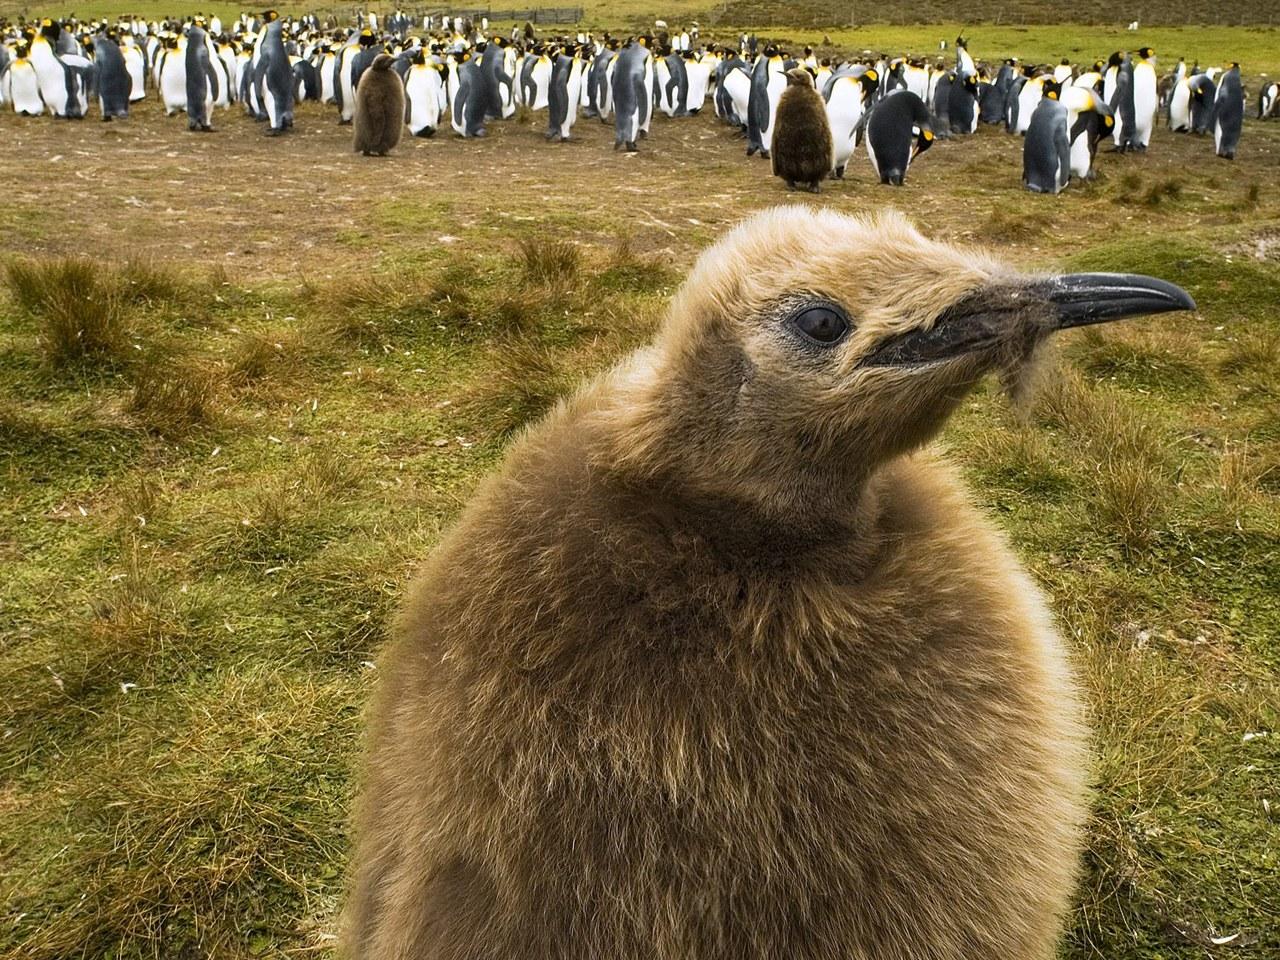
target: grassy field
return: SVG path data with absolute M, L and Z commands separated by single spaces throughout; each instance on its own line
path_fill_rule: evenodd
M 486 141 L 411 140 L 385 162 L 354 157 L 331 111 L 304 104 L 293 136 L 271 141 L 239 114 L 220 114 L 218 136 L 192 138 L 149 99 L 127 124 L 3 119 L 8 162 L 0 166 L 0 568 L 0 959 L 330 957 L 362 722 L 388 620 L 409 576 L 511 437 L 581 379 L 646 339 L 696 254 L 745 212 L 794 199 L 711 116 L 656 122 L 639 155 L 613 154 L 611 129 L 580 120 L 573 144 L 545 145 L 535 119 L 495 125 Z M 847 212 L 898 204 L 932 235 L 992 247 L 1022 267 L 1135 270 L 1184 283 L 1202 310 L 1066 336 L 1054 374 L 1029 410 L 1012 411 L 993 386 L 969 401 L 941 441 L 1051 598 L 1080 670 L 1093 715 L 1096 796 L 1085 875 L 1062 955 L 1071 960 L 1269 960 L 1280 954 L 1280 486 L 1280 124 L 1248 123 L 1237 163 L 1214 160 L 1209 143 L 1159 130 L 1148 156 L 1100 156 L 1100 180 L 1051 199 L 1018 188 L 1020 142 L 992 129 L 925 153 L 901 192 L 874 185 L 864 155 L 816 201 Z M 1255 42 L 1254 33 L 1187 33 L 1215 52 Z M 1074 31 L 1025 35 L 1045 50 Z M 906 37 L 927 50 L 934 27 Z M 984 54 L 1005 41 L 984 30 Z

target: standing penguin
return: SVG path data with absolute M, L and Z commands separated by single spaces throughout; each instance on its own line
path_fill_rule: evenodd
M 1132 94 L 1134 109 L 1134 132 L 1130 143 L 1138 150 L 1145 151 L 1148 147 L 1159 107 L 1158 80 L 1155 69 L 1155 60 L 1153 48 L 1143 47 L 1138 52 L 1138 59 L 1132 65 Z
M 0 79 L 5 91 L 5 97 L 19 116 L 38 116 L 44 113 L 44 102 L 40 95 L 39 78 L 30 59 L 30 41 L 18 43 L 14 50 L 14 56 Z
M 749 103 L 751 84 L 750 74 L 745 61 L 736 56 L 730 56 L 723 60 L 717 69 L 715 89 L 713 95 L 713 104 L 717 116 L 731 125 L 745 131 L 748 125 Z
M 975 133 L 979 123 L 978 99 L 979 91 L 978 87 L 979 79 L 975 72 L 961 77 L 958 73 L 955 81 L 951 84 L 948 102 L 948 119 L 951 134 L 967 135 Z
M 411 135 L 419 137 L 433 137 L 440 118 L 446 106 L 446 98 L 442 75 L 444 66 L 427 53 L 424 47 L 419 47 L 412 59 L 405 81 L 405 94 L 408 100 L 408 124 Z
M 938 76 L 934 84 L 930 102 L 932 110 L 932 124 L 939 137 L 946 138 L 951 134 L 950 112 L 951 94 L 952 87 L 959 82 L 955 73 L 950 70 Z
M 655 60 L 655 87 L 658 94 L 659 107 L 666 116 L 673 117 L 688 116 L 689 79 L 685 61 L 681 53 L 673 52 Z
M 354 117 L 354 151 L 366 155 L 384 156 L 400 142 L 406 114 L 404 82 L 392 68 L 396 58 L 382 52 L 362 75 L 356 94 L 356 107 Z
M 1213 79 L 1207 74 L 1199 73 L 1188 76 L 1176 83 L 1170 95 L 1169 110 L 1169 128 L 1176 132 L 1192 132 L 1198 135 L 1206 135 L 1212 126 L 1216 93 L 1216 86 Z
M 615 151 L 622 147 L 631 153 L 637 150 L 636 141 L 647 127 L 653 104 L 653 70 L 651 53 L 640 41 L 632 41 L 622 49 L 615 59 L 612 86 L 615 121 Z
M 869 158 L 881 184 L 901 186 L 912 161 L 933 144 L 935 137 L 929 122 L 929 112 L 922 99 L 907 89 L 894 91 L 877 103 L 867 116 L 865 141 Z
M 859 135 L 863 128 L 863 118 L 877 90 L 879 77 L 874 68 L 859 67 L 854 70 L 836 72 L 828 81 L 823 92 L 833 148 L 832 165 L 834 177 L 842 179 L 849 161 L 855 151 Z
M 1088 801 L 1088 740 L 1078 684 L 1048 604 L 1003 537 L 937 454 L 921 452 L 988 373 L 1017 379 L 1054 330 L 1195 306 L 1183 290 L 1152 278 L 1123 275 L 1021 276 L 987 256 L 925 239 L 896 214 L 865 220 L 798 206 L 759 213 L 701 256 L 652 342 L 588 385 L 515 443 L 431 555 L 380 658 L 343 934 L 351 960 L 483 957 L 487 960 L 834 960 L 1043 960 L 1053 956 L 1081 869 Z
M 1068 110 L 1059 102 L 1060 86 L 1057 81 L 1049 79 L 1044 82 L 1044 96 L 1033 111 L 1023 146 L 1023 181 L 1028 190 L 1039 193 L 1057 194 L 1068 186 L 1071 173 L 1071 151 L 1068 124 Z
M 1280 117 L 1280 83 L 1274 82 L 1264 82 L 1260 88 L 1257 106 L 1257 119 L 1262 120 Z
M 1070 143 L 1070 175 L 1086 180 L 1094 179 L 1093 165 L 1096 158 L 1097 144 L 1102 137 L 1109 134 L 1115 120 L 1110 109 L 1096 90 L 1072 85 L 1060 91 L 1060 101 L 1067 111 L 1068 136 Z
M 979 99 L 979 118 L 981 123 L 993 125 L 1005 122 L 1007 97 L 1012 80 L 1013 74 L 1012 64 L 1007 63 L 1001 65 L 994 81 L 981 83 Z
M 128 117 L 133 81 L 127 68 L 125 59 L 111 32 L 100 32 L 93 36 L 95 85 L 103 121 Z
M 451 58 L 449 62 L 448 93 L 450 108 L 451 127 L 458 135 L 467 138 L 485 137 L 487 133 L 484 122 L 486 102 L 482 94 L 483 84 L 479 60 L 464 52 L 460 58 Z
M 212 117 L 213 105 L 219 96 L 219 75 L 215 70 L 211 61 L 205 32 L 198 21 L 187 30 L 185 57 L 186 107 L 189 131 L 212 132 Z
M 1241 133 L 1244 110 L 1244 96 L 1240 76 L 1240 63 L 1233 63 L 1231 68 L 1223 74 L 1219 82 L 1213 110 L 1213 124 L 1216 156 L 1234 161 Z
M 751 82 L 747 112 L 747 156 L 759 153 L 764 159 L 769 157 L 775 108 L 777 101 L 788 84 L 784 71 L 782 58 L 776 47 L 769 45 L 751 69 Z
M 136 102 L 145 98 L 146 55 L 133 36 L 126 32 L 115 37 L 119 46 L 131 83 L 129 98 L 130 102 Z
M 1108 102 L 1115 114 L 1114 140 L 1118 152 L 1125 152 L 1137 148 L 1138 143 L 1136 130 L 1137 118 L 1133 86 L 1133 62 L 1127 55 L 1116 70 L 1114 81 L 1114 91 Z
M 46 18 L 42 23 L 40 31 L 30 36 L 29 59 L 38 79 L 41 98 L 53 116 L 66 119 L 84 119 L 88 106 L 88 81 L 91 65 L 87 59 L 76 54 L 58 52 L 54 45 L 60 43 L 64 32 L 59 24 Z
M 548 140 L 562 142 L 569 141 L 572 127 L 576 120 L 581 97 L 582 73 L 582 61 L 576 50 L 560 52 L 556 55 L 549 87 L 548 126 L 545 136 Z
M 583 116 L 606 121 L 612 111 L 611 84 L 611 68 L 617 53 L 616 41 L 608 38 L 603 47 L 596 52 L 590 63 L 585 82 L 587 90 L 587 102 L 583 110 Z
M 260 56 L 256 76 L 256 85 L 269 124 L 266 135 L 277 136 L 292 128 L 294 120 L 294 89 L 292 69 L 284 47 L 282 35 L 283 23 L 277 19 L 268 24 L 260 50 Z
M 812 76 L 807 68 L 798 65 L 785 73 L 788 85 L 778 102 L 771 156 L 773 174 L 783 180 L 791 190 L 799 183 L 815 194 L 820 191 L 820 183 L 833 171 L 833 144 L 824 101 L 814 88 Z
M 170 36 L 165 38 L 159 52 L 156 65 L 157 85 L 167 117 L 186 110 L 187 95 L 186 56 L 187 41 L 185 37 Z
M 480 52 L 480 64 L 481 94 L 485 103 L 485 120 L 508 118 L 514 115 L 516 109 L 514 80 L 506 71 L 505 40 L 500 37 L 485 44 Z

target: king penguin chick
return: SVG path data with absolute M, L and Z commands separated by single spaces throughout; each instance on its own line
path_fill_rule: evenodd
M 354 150 L 366 156 L 375 155 L 384 156 L 399 143 L 406 116 L 404 83 L 397 72 L 390 68 L 396 59 L 387 53 L 378 55 L 360 78 L 356 94 L 356 105 L 354 119 Z
M 773 174 L 783 179 L 789 188 L 794 189 L 797 183 L 805 185 L 810 192 L 819 193 L 819 183 L 831 173 L 833 165 L 833 143 L 824 100 L 814 87 L 812 74 L 802 65 L 786 71 L 787 84 L 778 101 L 771 153 Z
M 1195 306 L 1179 288 L 1128 275 L 1019 276 L 982 255 L 927 240 L 895 213 L 867 220 L 799 206 L 754 215 L 701 255 L 652 343 L 588 385 L 517 440 L 436 549 L 405 601 L 394 642 L 381 657 L 344 933 L 347 955 L 358 960 L 774 960 L 1050 960 L 1077 876 L 1086 808 L 1084 724 L 1065 649 L 1038 589 L 944 463 L 920 450 L 987 372 L 1018 370 L 1054 329 Z

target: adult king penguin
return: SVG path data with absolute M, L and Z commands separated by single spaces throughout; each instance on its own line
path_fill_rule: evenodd
M 267 136 L 277 136 L 292 128 L 294 120 L 294 89 L 292 69 L 284 47 L 282 34 L 283 24 L 278 18 L 267 25 L 265 38 L 261 46 L 261 54 L 256 73 L 256 84 L 268 121 Z
M 1060 101 L 1060 85 L 1057 80 L 1047 79 L 1044 83 L 1043 97 L 1033 111 L 1024 142 L 1023 159 L 1023 181 L 1028 190 L 1039 193 L 1057 194 L 1068 186 L 1071 173 L 1071 149 L 1068 110 Z
M 1145 151 L 1148 147 L 1159 106 L 1158 87 L 1158 79 L 1155 70 L 1155 62 L 1154 51 L 1149 47 L 1143 47 L 1138 52 L 1138 59 L 1133 63 L 1132 74 L 1132 94 L 1134 106 L 1134 132 L 1131 144 L 1139 150 Z
M 834 176 L 841 180 L 857 145 L 859 135 L 863 128 L 863 118 L 877 91 L 879 76 L 875 69 L 860 66 L 849 70 L 840 70 L 830 77 L 823 92 L 826 103 L 827 118 L 833 145 L 832 167 Z
M 634 39 L 620 51 L 613 62 L 612 96 L 615 119 L 615 150 L 623 147 L 631 153 L 637 150 L 636 142 L 647 128 L 653 106 L 653 71 L 652 56 L 644 43 Z
M 214 102 L 218 99 L 220 76 L 215 70 L 211 60 L 206 35 L 198 19 L 187 31 L 185 58 L 186 104 L 189 131 L 212 132 L 212 114 Z
M 1192 132 L 1199 135 L 1207 134 L 1212 124 L 1216 89 L 1214 81 L 1208 74 L 1198 73 L 1179 80 L 1172 90 L 1169 102 L 1169 128 L 1176 132 Z
M 411 135 L 419 137 L 433 137 L 446 104 L 443 77 L 443 65 L 427 53 L 425 47 L 419 47 L 413 56 L 405 80 L 406 96 L 408 100 L 408 124 Z
M 908 90 L 902 89 L 893 92 L 877 103 L 867 115 L 865 141 L 869 158 L 882 184 L 901 186 L 912 161 L 933 144 L 935 137 L 929 122 L 929 112 L 922 99 Z
M 1238 63 L 1233 63 L 1232 67 L 1223 74 L 1219 82 L 1213 110 L 1213 124 L 1216 155 L 1222 158 L 1234 160 L 1238 145 L 1243 121 L 1244 107 L 1244 96 L 1240 76 L 1240 67 Z
M 129 106 L 133 81 L 128 70 L 124 56 L 114 37 L 109 32 L 99 32 L 93 36 L 95 89 L 97 94 L 103 121 L 110 121 L 114 118 L 128 118 Z
M 30 41 L 17 43 L 14 52 L 14 57 L 0 78 L 0 84 L 4 86 L 5 98 L 12 105 L 15 113 L 25 116 L 40 116 L 44 111 L 44 102 L 40 96 L 39 79 L 36 71 L 30 60 Z
M 868 220 L 797 206 L 757 214 L 700 257 L 653 342 L 592 382 L 514 444 L 428 560 L 381 659 L 344 934 L 352 960 L 593 960 L 642 957 L 648 960 L 1051 960 L 1079 873 L 1087 798 L 1087 748 L 1077 685 L 1047 603 L 998 530 L 973 506 L 954 470 L 921 450 L 988 372 L 1016 380 L 1056 329 L 1195 306 L 1181 289 L 1154 279 L 1121 275 L 1022 276 L 983 255 L 926 240 L 896 214 Z

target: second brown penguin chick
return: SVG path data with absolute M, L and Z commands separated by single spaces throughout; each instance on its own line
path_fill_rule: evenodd
M 786 72 L 788 85 L 778 101 L 771 153 L 773 174 L 785 180 L 790 189 L 800 183 L 813 193 L 819 192 L 819 184 L 831 173 L 833 162 L 833 143 L 824 100 L 814 86 L 813 77 L 805 67 L 796 67 Z
M 354 118 L 354 150 L 366 156 L 373 155 L 384 156 L 400 142 L 406 114 L 404 82 L 391 67 L 395 58 L 385 52 L 376 57 L 370 67 L 361 76 L 356 94 L 356 104 Z

